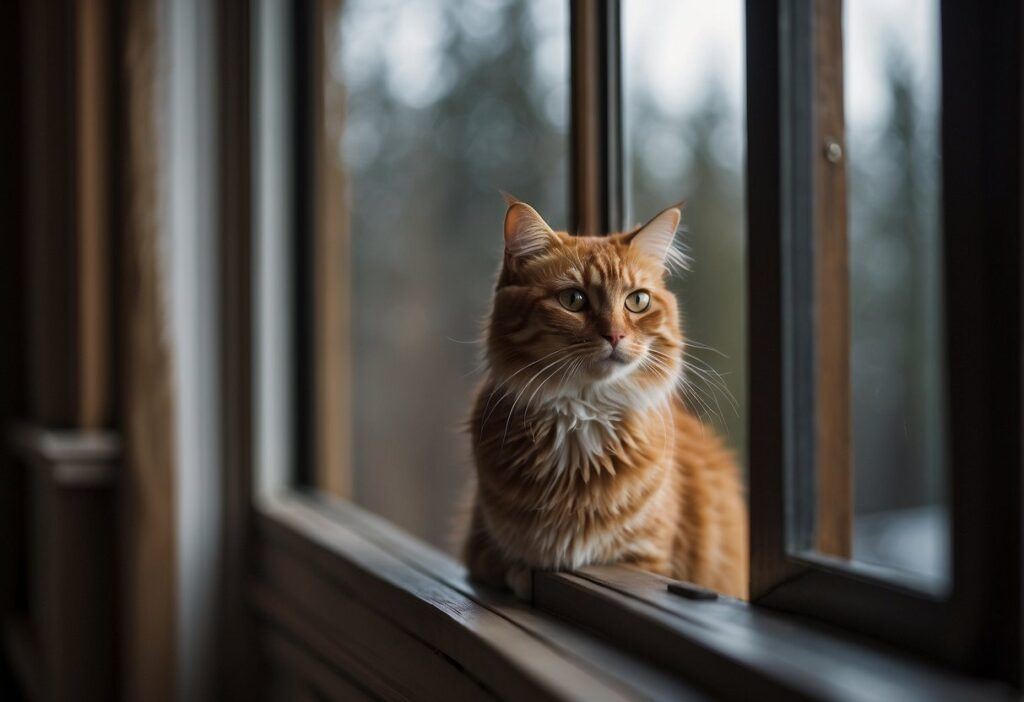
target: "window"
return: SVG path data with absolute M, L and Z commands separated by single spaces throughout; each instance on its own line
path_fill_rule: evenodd
M 793 316 L 805 320 L 793 323 L 794 382 L 805 387 L 794 401 L 808 406 L 814 423 L 796 427 L 797 461 L 807 462 L 788 477 L 793 551 L 848 561 L 851 566 L 938 593 L 948 584 L 948 512 L 946 508 L 945 370 L 941 257 L 938 58 L 937 6 L 919 3 L 874 5 L 853 0 L 830 12 L 812 12 L 810 93 L 802 95 L 814 136 L 808 153 L 793 156 L 803 161 L 813 198 L 796 193 L 791 227 L 807 227 L 806 261 L 809 278 L 792 273 Z M 794 208 L 812 205 L 802 221 Z M 918 22 L 905 22 L 916 11 Z
M 978 317 L 1017 310 L 1017 272 L 1002 268 L 982 250 L 1009 246 L 998 220 L 1016 210 L 998 208 L 983 222 L 971 223 L 960 210 L 960 197 L 975 204 L 982 160 L 995 172 L 1009 165 L 993 151 L 979 157 L 992 113 L 979 109 L 982 96 L 996 106 L 1013 96 L 988 83 L 976 93 L 948 88 L 1006 49 L 993 25 L 998 14 L 974 13 L 966 4 L 944 3 L 939 20 L 929 4 L 897 9 L 844 4 L 850 41 L 845 57 L 858 67 L 844 74 L 844 15 L 840 4 L 781 2 L 776 9 L 748 4 L 748 125 L 751 270 L 751 419 L 752 597 L 760 603 L 819 616 L 975 670 L 1006 670 L 1004 660 L 985 646 L 999 637 L 995 602 L 1015 608 L 995 576 L 1005 566 L 992 539 L 1016 550 L 1016 536 L 1000 531 L 984 501 L 993 498 L 1009 512 L 1020 513 L 1019 494 L 995 496 L 1019 483 L 998 466 L 1003 456 L 1017 469 L 1017 448 L 997 437 L 999 427 L 1020 417 L 1002 401 L 1016 402 L 1018 372 L 992 331 L 980 332 Z M 860 72 L 872 62 L 850 57 L 866 50 L 862 33 L 870 22 L 883 23 L 871 41 L 891 41 L 909 54 L 884 64 L 891 73 L 880 82 Z M 869 529 L 890 530 L 888 540 L 918 536 L 935 555 L 915 564 L 908 552 L 870 553 Z M 973 368 L 981 362 L 1013 387 L 985 400 Z M 959 34 L 960 22 L 977 23 L 993 32 L 990 54 Z M 872 261 L 878 247 L 908 251 L 883 303 L 877 277 L 896 272 L 881 267 L 900 265 L 897 252 Z M 903 141 L 871 144 L 870 107 L 882 112 L 880 137 Z M 913 500 L 928 513 L 924 523 L 899 524 Z M 882 413 L 903 432 L 898 442 L 877 434 Z M 912 48 L 903 29 L 911 10 L 920 15 Z M 869 314 L 869 305 L 881 305 L 895 329 Z M 865 90 L 885 95 L 887 82 L 893 98 L 866 104 Z M 895 136 L 884 133 L 886 115 L 899 123 Z M 901 187 L 910 188 L 900 208 L 891 203 Z M 871 499 L 889 513 L 866 516 Z M 913 86 L 897 73 L 916 69 Z M 883 154 L 866 163 L 871 148 L 883 148 Z M 941 124 L 941 160 L 934 130 Z M 879 481 L 877 471 L 900 471 Z M 926 403 L 924 410 L 901 402 Z
M 843 694 L 863 678 L 901 690 L 977 689 L 950 669 L 1018 683 L 1020 646 L 1019 253 L 1020 8 L 982 8 L 973 3 L 913 4 L 761 2 L 733 5 L 571 2 L 554 10 L 533 2 L 466 3 L 457 8 L 420 2 L 257 3 L 254 26 L 255 260 L 256 459 L 263 489 L 253 512 L 250 587 L 269 659 L 320 692 L 350 685 L 376 693 L 439 680 L 462 692 L 567 698 L 613 689 L 623 696 L 681 694 L 691 680 L 718 695 L 734 680 L 741 690 L 816 697 Z M 542 213 L 579 233 L 615 230 L 663 202 L 696 193 L 686 216 L 697 266 L 682 283 L 697 355 L 715 370 L 703 407 L 747 459 L 751 512 L 751 604 L 716 599 L 650 574 L 617 567 L 535 574 L 532 607 L 471 584 L 459 563 L 419 539 L 447 548 L 449 506 L 469 465 L 459 453 L 457 420 L 472 387 L 472 320 L 484 313 L 497 257 L 501 186 L 539 203 Z M 692 77 L 701 62 L 726 78 Z M 888 41 L 904 60 L 886 61 Z M 913 656 L 946 664 L 941 673 Z

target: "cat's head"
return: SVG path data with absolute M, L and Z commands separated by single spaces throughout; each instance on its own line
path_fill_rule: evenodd
M 488 330 L 487 347 L 488 361 L 496 381 L 538 399 L 592 392 L 613 396 L 619 392 L 623 402 L 633 404 L 663 397 L 674 387 L 681 371 L 683 342 L 676 299 L 666 285 L 668 268 L 683 261 L 674 239 L 682 212 L 676 207 L 669 208 L 637 230 L 604 237 L 574 236 L 552 230 L 535 210 L 523 202 L 511 201 L 504 222 L 505 253 Z

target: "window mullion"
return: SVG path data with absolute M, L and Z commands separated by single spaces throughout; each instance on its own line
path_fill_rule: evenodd
M 852 538 L 852 513 L 849 286 L 848 263 L 845 146 L 842 3 L 813 3 L 812 29 L 813 103 L 813 218 L 812 245 L 814 260 L 815 428 L 814 432 L 815 478 L 815 528 L 812 543 L 817 552 L 843 558 L 851 556 Z
M 603 234 L 623 229 L 624 220 L 624 201 L 622 149 L 620 6 L 618 0 L 595 2 L 573 0 L 570 4 L 571 62 L 571 175 L 570 231 L 579 234 Z

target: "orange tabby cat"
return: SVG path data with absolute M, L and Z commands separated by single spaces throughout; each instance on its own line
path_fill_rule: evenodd
M 592 564 L 629 563 L 739 597 L 746 596 L 747 568 L 746 512 L 740 477 L 733 458 L 720 439 L 684 406 L 677 393 L 685 346 L 675 296 L 665 287 L 666 268 L 681 258 L 672 242 L 682 213 L 676 208 L 667 209 L 637 231 L 605 237 L 574 237 L 552 230 L 531 206 L 512 200 L 505 218 L 505 257 L 496 288 L 487 335 L 488 376 L 475 401 L 470 423 L 478 479 L 464 556 L 472 576 L 481 582 L 511 588 L 524 599 L 531 594 L 531 569 L 573 569 Z

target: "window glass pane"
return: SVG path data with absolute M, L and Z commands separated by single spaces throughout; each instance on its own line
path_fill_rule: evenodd
M 937 0 L 848 0 L 844 5 L 845 108 L 847 152 L 851 350 L 850 356 L 854 488 L 853 559 L 907 571 L 935 580 L 945 577 L 949 567 L 948 502 L 946 483 L 944 358 L 941 259 L 940 96 L 938 4 Z
M 567 226 L 568 8 L 565 2 L 470 0 L 442 3 L 423 0 L 346 0 L 342 7 L 338 48 L 331 58 L 330 77 L 344 89 L 344 135 L 337 147 L 345 166 L 351 278 L 348 294 L 352 329 L 351 415 L 353 424 L 352 482 L 355 500 L 437 545 L 451 547 L 453 505 L 459 503 L 471 470 L 469 447 L 463 429 L 473 388 L 480 378 L 479 337 L 502 251 L 503 206 L 499 188 L 531 203 L 556 229 Z
M 795 179 L 794 211 L 812 211 L 805 221 L 793 218 L 789 235 L 798 243 L 786 273 L 791 279 L 789 390 L 794 424 L 789 440 L 790 539 L 794 551 L 843 560 L 860 572 L 938 591 L 947 580 L 950 557 L 945 433 L 946 407 L 942 295 L 941 186 L 938 2 L 934 0 L 849 0 L 840 7 L 816 4 L 806 37 L 809 60 L 794 55 L 794 62 L 814 61 L 808 87 L 792 78 L 793 115 L 811 114 L 809 133 L 794 136 L 812 146 L 806 161 L 812 164 L 805 180 Z M 805 165 L 798 155 L 794 171 Z
M 744 116 L 744 17 L 742 0 L 709 3 L 698 0 L 633 0 L 622 4 L 624 115 L 629 171 L 629 224 L 641 223 L 671 204 L 685 200 L 683 237 L 692 262 L 691 268 L 672 282 L 682 310 L 688 367 L 683 392 L 693 410 L 722 433 L 728 443 L 742 458 L 746 447 L 745 275 Z

